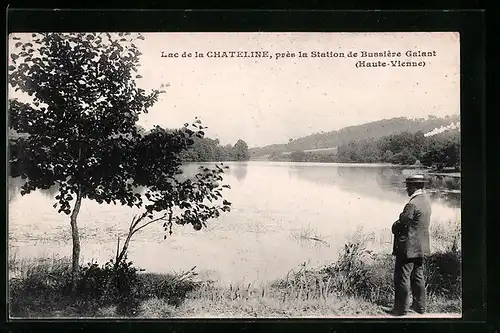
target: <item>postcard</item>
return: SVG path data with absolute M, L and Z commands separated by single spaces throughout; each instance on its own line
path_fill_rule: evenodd
M 9 314 L 11 318 L 382 318 L 461 318 L 462 306 L 460 87 L 460 36 L 458 32 L 417 32 L 363 33 L 348 32 L 134 33 L 34 33 L 9 34 L 9 111 L 8 240 Z

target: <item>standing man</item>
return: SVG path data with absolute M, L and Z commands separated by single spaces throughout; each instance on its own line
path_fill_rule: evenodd
M 394 307 L 386 312 L 397 316 L 406 315 L 409 309 L 421 314 L 425 313 L 426 299 L 425 281 L 423 267 L 424 256 L 430 254 L 430 242 L 429 231 L 431 211 L 431 206 L 430 201 L 424 190 L 424 185 L 426 181 L 423 175 L 415 175 L 405 179 L 407 193 L 410 198 L 399 218 L 392 226 L 392 232 L 394 235 L 393 254 L 395 258 L 394 284 L 395 294 Z M 413 299 L 413 304 L 409 306 L 410 289 Z

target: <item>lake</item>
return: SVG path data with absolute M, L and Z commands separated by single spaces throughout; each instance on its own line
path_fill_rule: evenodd
M 391 226 L 408 200 L 402 181 L 413 170 L 400 167 L 378 165 L 297 163 L 255 161 L 224 163 L 230 167 L 225 176 L 225 181 L 232 189 L 225 192 L 225 198 L 232 202 L 232 211 L 209 223 L 208 228 L 196 231 L 190 226 L 174 226 L 174 233 L 165 240 L 162 225 L 152 225 L 133 236 L 128 256 L 136 265 L 150 272 L 167 272 L 188 270 L 195 266 L 201 277 L 217 280 L 223 283 L 248 283 L 270 280 L 281 277 L 304 262 L 313 267 L 333 261 L 347 240 L 362 234 L 368 236 L 370 246 L 378 251 L 389 253 L 392 247 Z M 52 207 L 57 189 L 36 192 L 23 196 L 19 194 L 20 179 L 11 179 L 9 185 L 9 251 L 15 252 L 18 257 L 59 256 L 71 256 L 71 239 L 69 216 L 59 213 Z M 94 260 L 104 263 L 115 255 L 117 236 L 124 236 L 137 209 L 111 205 L 100 205 L 93 201 L 83 200 L 79 218 L 83 262 Z M 436 177 L 430 185 L 432 192 L 432 225 L 461 224 L 459 183 Z M 198 165 L 188 165 L 185 174 L 192 173 Z M 306 237 L 315 237 L 323 241 L 315 241 Z

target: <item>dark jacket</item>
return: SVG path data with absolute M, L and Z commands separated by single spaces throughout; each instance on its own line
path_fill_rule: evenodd
M 403 212 L 399 215 L 399 220 L 394 223 L 392 227 L 392 233 L 394 234 L 393 255 L 401 255 L 410 258 L 422 257 L 430 253 L 430 242 L 429 231 L 431 211 L 431 206 L 429 198 L 426 194 L 418 194 L 409 201 L 405 206 Z

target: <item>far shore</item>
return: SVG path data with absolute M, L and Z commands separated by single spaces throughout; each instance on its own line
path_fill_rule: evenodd
M 390 167 L 399 168 L 418 169 L 427 174 L 433 176 L 444 176 L 456 178 L 461 178 L 461 173 L 454 170 L 454 171 L 438 170 L 418 164 L 409 165 L 375 162 L 377 163 L 345 162 L 326 162 L 304 161 L 271 160 L 251 159 L 247 161 L 218 161 L 196 162 L 186 162 L 189 163 L 233 163 L 244 164 L 250 162 L 259 162 L 280 163 L 284 163 L 297 164 L 297 163 L 309 165 L 311 164 L 316 165 L 327 165 L 350 166 L 375 167 Z

